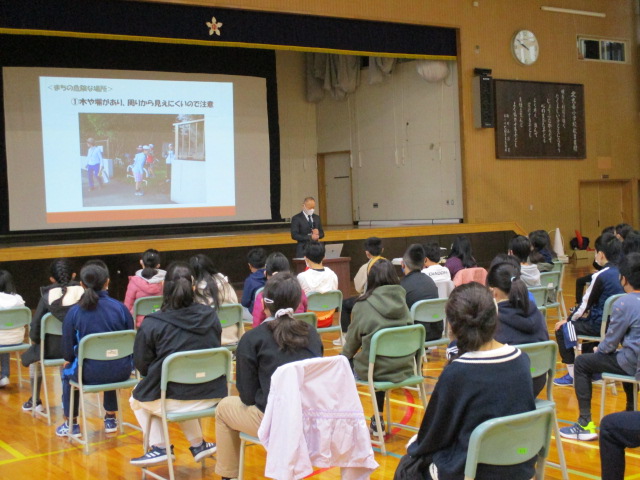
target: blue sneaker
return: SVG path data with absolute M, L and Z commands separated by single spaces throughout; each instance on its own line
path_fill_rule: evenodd
M 117 432 L 118 428 L 117 418 L 113 417 L 105 417 L 104 420 L 105 433 L 112 433 Z
M 588 426 L 583 426 L 576 422 L 573 426 L 560 428 L 560 435 L 565 438 L 573 439 L 578 440 L 589 441 L 596 440 L 598 436 L 594 422 L 589 422 Z
M 58 437 L 64 437 L 69 435 L 69 426 L 68 421 L 66 421 L 58 427 L 55 432 Z M 80 424 L 74 423 L 72 429 L 71 436 L 76 437 L 80 437 L 82 436 L 79 425 Z
M 574 380 L 572 376 L 568 373 L 563 376 L 564 377 L 557 378 L 553 380 L 553 384 L 557 386 L 573 386 L 574 384 Z

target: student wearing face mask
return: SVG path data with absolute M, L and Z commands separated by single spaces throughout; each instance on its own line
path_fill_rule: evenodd
M 591 283 L 584 296 L 580 307 L 566 320 L 561 321 L 555 324 L 556 337 L 562 362 L 567 365 L 568 374 L 554 380 L 554 384 L 560 386 L 573 386 L 575 353 L 573 347 L 567 347 L 565 340 L 566 334 L 564 324 L 570 321 L 577 335 L 600 336 L 602 317 L 605 302 L 610 296 L 625 293 L 620 283 L 618 265 L 622 255 L 621 243 L 613 234 L 607 233 L 597 238 L 595 244 L 596 253 L 595 260 L 603 269 L 593 274 Z M 596 344 L 590 343 L 582 343 L 582 353 L 591 353 Z
M 307 242 L 312 241 L 316 241 L 324 237 L 324 233 L 321 222 L 320 217 L 314 213 L 316 204 L 314 197 L 305 197 L 303 204 L 303 208 L 301 212 L 293 216 L 291 220 L 291 237 L 298 242 L 296 249 L 296 258 L 302 258 L 304 254 L 304 247 Z

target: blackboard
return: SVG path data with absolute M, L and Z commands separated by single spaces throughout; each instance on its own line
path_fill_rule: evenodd
M 500 159 L 534 158 L 553 159 L 586 159 L 586 145 L 584 111 L 584 85 L 506 80 L 495 79 L 494 85 L 496 121 L 495 125 L 496 157 Z

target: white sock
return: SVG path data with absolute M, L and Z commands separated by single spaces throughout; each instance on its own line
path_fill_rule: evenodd
M 573 379 L 574 377 L 574 365 L 572 364 L 567 364 L 567 368 L 568 372 Z

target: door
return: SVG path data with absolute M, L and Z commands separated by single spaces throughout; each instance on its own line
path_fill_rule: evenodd
M 590 237 L 591 242 L 590 246 L 593 247 L 594 242 L 604 228 L 622 223 L 631 223 L 632 214 L 631 197 L 631 183 L 627 180 L 615 181 L 589 181 L 580 183 L 580 216 L 581 234 Z
M 326 210 L 326 225 L 353 225 L 352 204 L 352 192 L 351 177 L 350 154 L 343 151 L 343 153 L 336 153 L 324 154 L 324 178 Z

